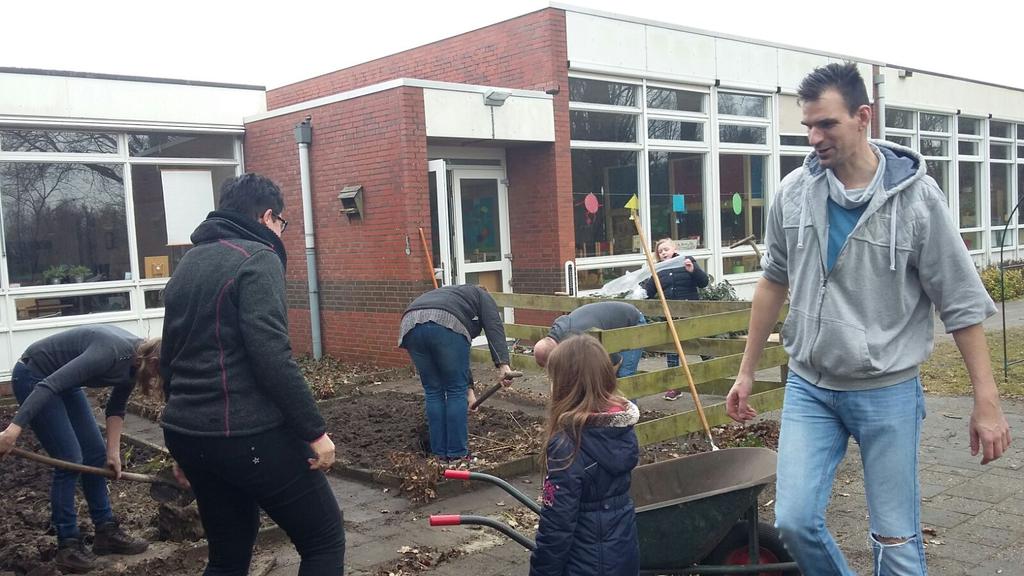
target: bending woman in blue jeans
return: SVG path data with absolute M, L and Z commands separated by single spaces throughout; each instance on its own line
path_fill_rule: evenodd
M 12 370 L 12 386 L 20 407 L 13 420 L 0 435 L 0 458 L 12 449 L 25 426 L 30 426 L 44 449 L 54 458 L 97 467 L 108 467 L 120 474 L 120 440 L 127 401 L 136 384 L 148 394 L 158 376 L 160 338 L 145 340 L 114 326 L 99 325 L 77 327 L 51 336 L 30 345 Z M 78 526 L 75 495 L 80 476 L 77 472 L 55 469 L 51 489 L 52 522 L 58 537 L 57 565 L 65 571 L 76 573 L 88 572 L 96 565 L 95 554 L 138 554 L 147 549 L 148 543 L 125 533 L 119 527 L 112 512 L 105 477 L 81 474 L 81 483 L 96 532 L 92 552 L 83 546 Z M 112 389 L 106 408 L 106 443 L 97 425 L 83 387 Z
M 482 331 L 486 336 L 492 358 L 506 385 L 511 384 L 508 350 L 501 316 L 493 299 L 483 288 L 475 285 L 461 285 L 437 288 L 422 295 L 412 302 L 404 313 L 399 334 L 399 346 L 406 349 L 415 365 L 424 388 L 431 452 L 438 458 L 449 461 L 468 457 L 467 400 L 470 343 Z

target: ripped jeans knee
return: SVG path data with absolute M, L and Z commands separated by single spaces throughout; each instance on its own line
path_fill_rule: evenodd
M 908 536 L 882 536 L 871 532 L 869 538 L 874 555 L 876 576 L 923 576 L 927 574 L 924 562 L 924 556 L 919 534 Z

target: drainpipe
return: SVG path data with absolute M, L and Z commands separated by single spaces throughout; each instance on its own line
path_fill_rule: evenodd
M 310 314 L 313 357 L 318 361 L 322 356 L 322 346 L 319 301 L 319 292 L 314 231 L 313 224 L 313 207 L 310 180 L 309 157 L 309 147 L 312 141 L 311 116 L 307 116 L 304 120 L 295 127 L 294 132 L 298 147 L 301 189 L 302 196 L 305 251 L 307 266 L 308 294 Z
M 876 111 L 876 124 L 877 130 L 874 138 L 881 140 L 885 140 L 885 76 L 882 67 L 878 66 L 874 66 L 873 81 L 875 95 Z

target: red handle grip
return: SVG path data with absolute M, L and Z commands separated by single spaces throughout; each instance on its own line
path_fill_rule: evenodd
M 431 515 L 429 518 L 429 526 L 446 526 L 461 525 L 461 515 Z
M 470 480 L 470 476 L 471 472 L 467 470 L 460 470 L 448 469 L 443 472 L 444 477 L 449 479 Z

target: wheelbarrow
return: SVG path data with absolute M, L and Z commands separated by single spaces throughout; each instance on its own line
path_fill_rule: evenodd
M 772 526 L 758 521 L 757 495 L 775 478 L 776 453 L 768 448 L 731 448 L 683 457 L 638 467 L 633 471 L 631 495 L 635 505 L 639 544 L 640 573 L 647 575 L 722 574 L 759 574 L 763 576 L 796 576 L 800 573 Z M 466 515 L 434 515 L 429 518 L 430 526 L 483 525 L 499 531 L 529 550 L 536 548 L 534 542 L 502 522 L 489 517 Z M 448 470 L 444 472 L 446 478 L 482 481 L 497 485 L 538 515 L 541 509 L 536 502 L 500 478 L 470 471 Z

